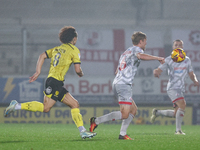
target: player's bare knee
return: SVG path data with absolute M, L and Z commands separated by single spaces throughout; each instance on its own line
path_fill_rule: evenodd
M 132 109 L 130 113 L 134 115 L 135 116 L 137 112 L 138 109 L 137 108 L 136 106 L 133 110 Z
M 137 110 L 135 110 L 131 113 L 135 116 L 137 112 Z
M 186 104 L 185 100 L 182 100 L 178 102 L 177 103 L 178 108 L 182 109 L 184 112 L 186 105 Z
M 122 119 L 127 119 L 129 117 L 129 113 L 122 113 Z
M 68 106 L 72 109 L 77 108 L 79 108 L 79 104 L 76 100 L 76 102 Z
M 76 108 L 79 108 L 79 104 L 77 100 L 74 104 L 75 109 Z
M 138 108 L 136 107 L 133 111 L 133 115 L 135 116 L 137 112 Z

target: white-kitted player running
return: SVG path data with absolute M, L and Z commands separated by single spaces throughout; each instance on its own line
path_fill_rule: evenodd
M 154 75 L 155 77 L 159 77 L 163 71 L 167 69 L 168 70 L 169 78 L 167 86 L 167 93 L 174 105 L 174 110 L 161 110 L 154 108 L 152 111 L 152 115 L 150 119 L 151 122 L 153 123 L 158 116 L 164 116 L 174 118 L 172 117 L 176 118 L 176 129 L 175 134 L 179 134 L 184 135 L 186 134 L 181 130 L 181 125 L 183 120 L 186 104 L 184 97 L 185 87 L 185 79 L 186 75 L 189 75 L 190 79 L 194 82 L 194 86 L 199 86 L 199 83 L 193 71 L 190 58 L 186 56 L 184 60 L 180 62 L 174 62 L 171 57 L 172 56 L 168 56 L 165 60 L 165 63 L 160 65 L 157 69 L 154 70 Z M 179 48 L 183 48 L 183 41 L 178 39 L 173 42 L 173 49 Z
M 145 34 L 141 32 L 135 32 L 132 36 L 132 40 L 133 46 L 132 46 L 125 51 L 124 52 L 120 57 L 116 73 L 116 77 L 114 78 L 113 85 L 113 89 L 115 93 L 118 98 L 118 100 L 120 107 L 120 111 L 114 111 L 112 112 L 99 117 L 92 117 L 90 120 L 90 132 L 92 132 L 96 129 L 99 124 L 109 121 L 120 120 L 122 120 L 122 124 L 120 132 L 119 139 L 128 140 L 133 140 L 126 133 L 128 127 L 130 123 L 134 117 L 137 111 L 137 107 L 135 103 L 132 98 L 132 86 L 134 77 L 137 71 L 137 69 L 140 63 L 140 60 L 157 60 L 161 62 L 159 63 L 164 63 L 164 59 L 163 57 L 159 57 L 146 54 L 144 52 L 146 45 L 146 34 Z

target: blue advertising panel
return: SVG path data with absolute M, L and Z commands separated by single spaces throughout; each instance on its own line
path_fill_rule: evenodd
M 43 78 L 39 78 L 35 81 L 31 83 L 29 83 L 29 79 L 27 78 L 0 78 L 0 95 L 1 99 L 0 100 L 0 104 L 6 103 L 10 103 L 11 100 L 16 100 L 19 102 L 36 101 L 44 102 L 43 101 L 43 88 L 44 80 Z

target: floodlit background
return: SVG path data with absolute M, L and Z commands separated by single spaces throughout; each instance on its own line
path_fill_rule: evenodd
M 166 57 L 171 53 L 173 40 L 180 39 L 184 41 L 184 49 L 192 61 L 193 68 L 200 81 L 200 1 L 198 0 L 98 0 L 14 0 L 0 0 L 0 84 L 0 99 L 1 118 L 3 116 L 3 112 L 12 99 L 16 99 L 20 102 L 33 101 L 31 100 L 43 101 L 43 85 L 48 72 L 50 60 L 46 60 L 43 66 L 40 78 L 32 84 L 28 84 L 28 77 L 34 73 L 38 57 L 42 52 L 48 49 L 59 45 L 58 35 L 60 28 L 67 25 L 71 25 L 75 27 L 78 33 L 78 41 L 76 46 L 80 49 L 81 53 L 82 68 L 85 75 L 81 79 L 76 75 L 72 66 L 66 76 L 64 85 L 79 102 L 84 107 L 82 112 L 86 123 L 91 115 L 99 116 L 119 108 L 112 91 L 112 82 L 120 54 L 129 47 L 132 46 L 131 37 L 134 31 L 141 31 L 147 33 L 147 46 L 146 53 L 159 56 Z M 137 119 L 149 125 L 149 118 L 152 108 L 157 107 L 162 109 L 171 108 L 172 104 L 166 93 L 166 85 L 168 78 L 166 73 L 159 79 L 153 77 L 153 70 L 160 64 L 156 61 L 143 61 L 140 66 L 133 85 L 133 98 L 139 107 Z M 186 111 L 187 116 L 184 121 L 189 124 L 200 124 L 200 88 L 193 86 L 191 81 L 187 79 L 185 99 L 186 99 L 188 107 Z M 0 121 L 6 123 L 17 122 L 28 122 L 20 113 L 7 119 L 3 118 Z M 64 120 L 65 109 L 56 108 L 51 111 L 53 119 L 49 122 L 56 121 L 60 116 Z M 172 121 L 164 120 L 160 119 L 156 124 L 174 124 Z M 37 117 L 33 118 L 29 117 L 29 122 L 38 122 Z M 63 106 L 57 102 L 57 106 Z M 39 119 L 43 119 L 40 115 Z M 65 121 L 60 123 L 66 123 Z

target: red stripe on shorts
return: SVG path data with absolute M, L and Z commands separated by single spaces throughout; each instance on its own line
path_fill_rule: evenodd
M 176 99 L 172 102 L 174 103 L 179 100 L 184 99 L 184 97 L 180 97 Z
M 132 104 L 132 102 L 119 102 L 119 104 L 133 105 Z

